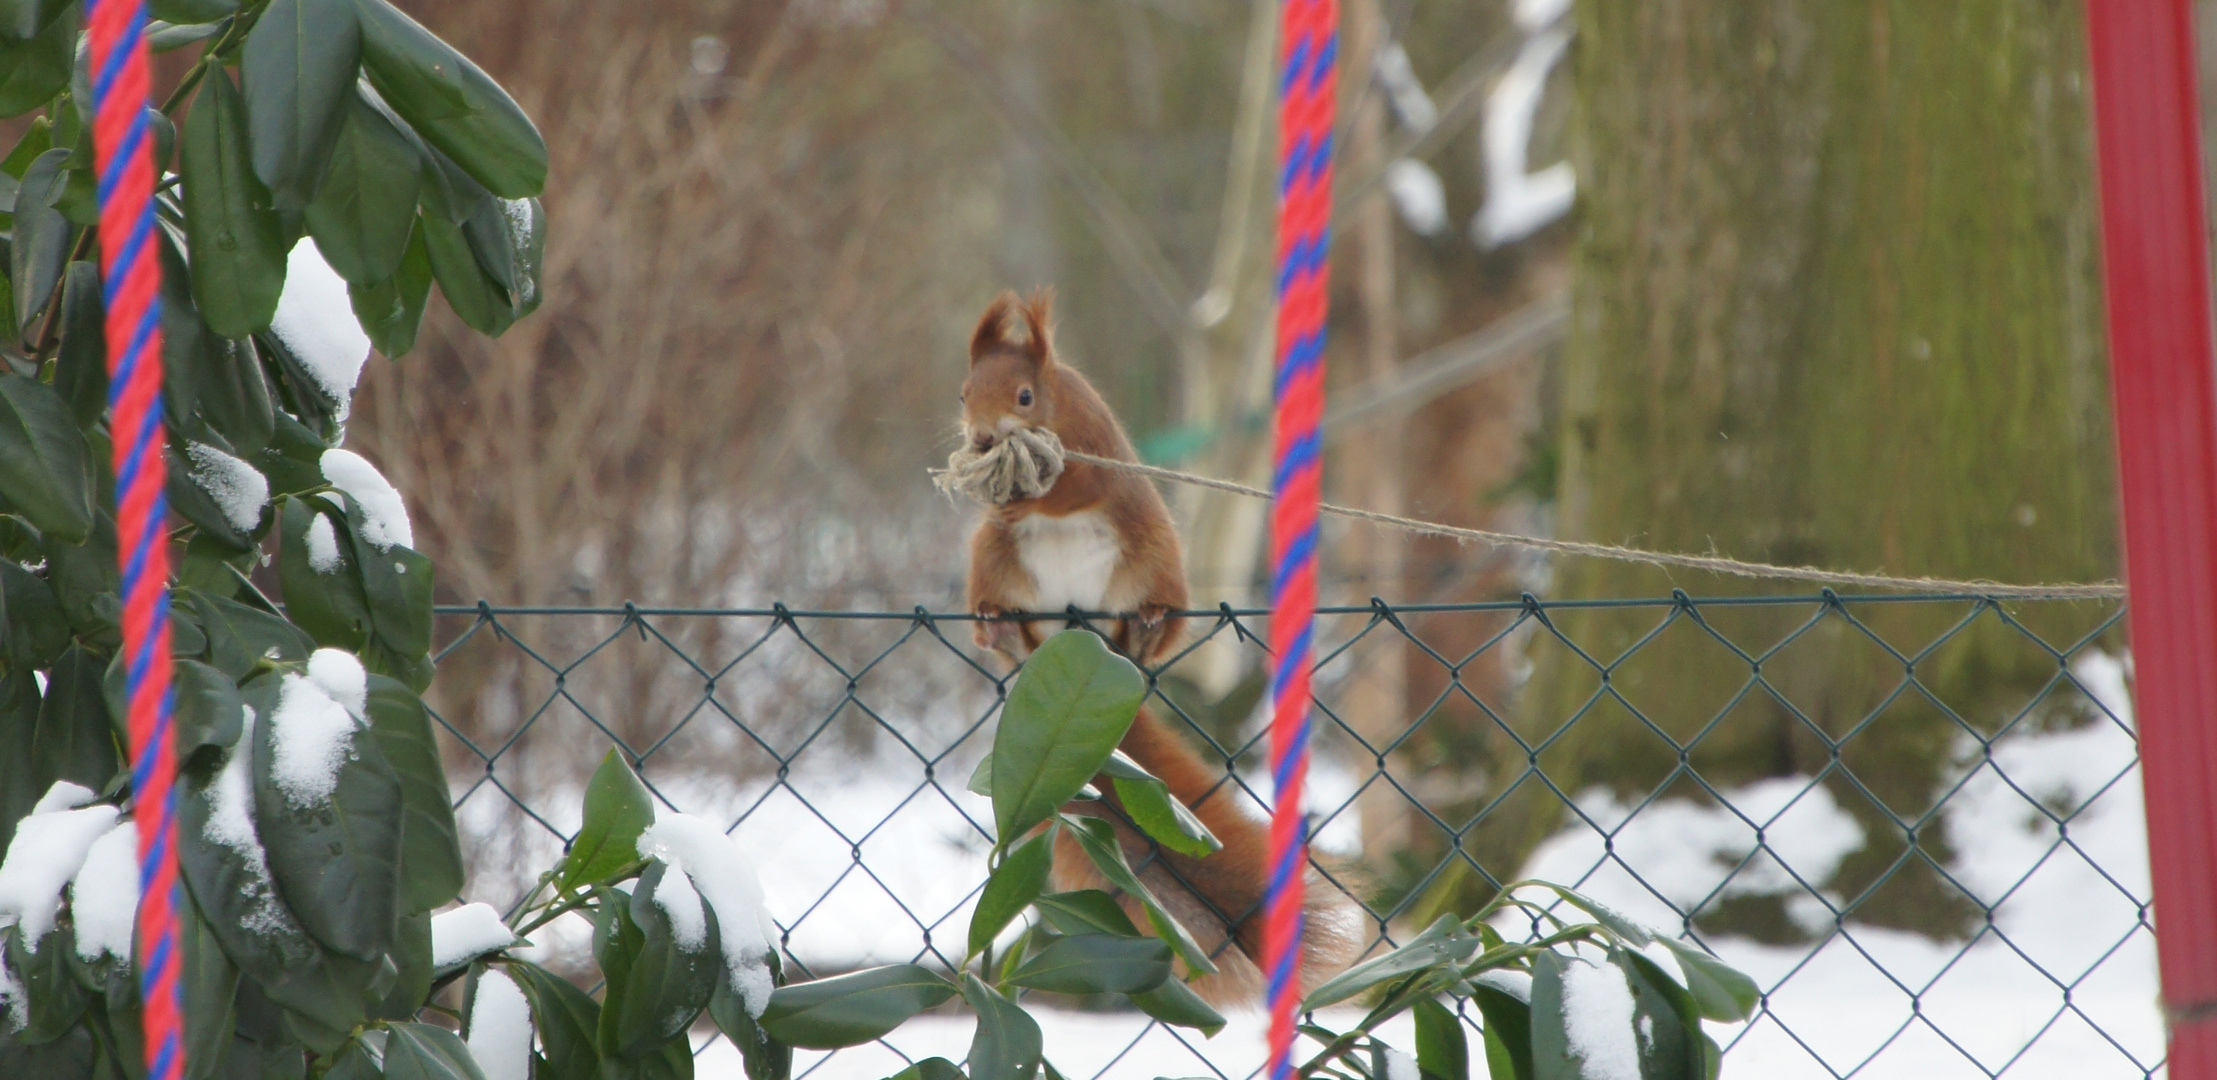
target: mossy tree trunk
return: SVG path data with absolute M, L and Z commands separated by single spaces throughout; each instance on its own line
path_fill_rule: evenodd
M 2081 6 L 2068 0 L 1838 3 L 1833 0 L 1581 0 L 1575 61 L 1583 144 L 1576 312 L 1564 375 L 1560 525 L 1568 537 L 1777 563 L 2022 582 L 2101 579 L 2118 571 Z M 1544 630 L 1531 646 L 1539 671 L 1517 709 L 1527 738 L 1547 735 L 1587 709 L 1539 762 L 1559 790 L 1692 798 L 1773 775 L 1817 775 L 1869 837 L 1827 885 L 1861 919 L 1943 933 L 1962 927 L 1963 904 L 1930 868 L 1951 856 L 1942 829 L 1904 827 L 1929 810 L 1969 730 L 1990 733 L 2023 710 L 2057 668 L 1990 613 L 1923 659 L 1905 690 L 1905 666 L 1847 620 L 1830 615 L 1750 677 L 1750 665 L 1690 619 L 1680 618 L 1608 677 Z M 1815 592 L 1814 586 L 1712 578 L 1604 562 L 1561 563 L 1558 598 Z M 1559 796 L 1528 782 L 1473 837 L 1471 851 L 1491 873 L 1508 873 L 1562 820 Z M 1604 664 L 1668 617 L 1661 611 L 1568 614 L 1554 628 Z M 1924 646 L 1970 609 L 1904 605 L 1864 620 L 1871 633 L 1906 651 Z M 1768 647 L 1815 613 L 1803 606 L 1712 627 L 1750 653 Z M 1523 753 L 1497 753 L 1495 799 L 1524 773 Z M 1685 743 L 1701 732 L 1684 762 L 1662 734 Z

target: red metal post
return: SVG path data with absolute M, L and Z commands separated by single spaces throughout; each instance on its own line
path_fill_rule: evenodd
M 2170 1025 L 2169 1075 L 2176 1080 L 2217 1080 L 2217 391 L 2190 0 L 2089 0 L 2087 8 L 2101 197 L 2108 313 L 2136 694 L 2163 996 Z

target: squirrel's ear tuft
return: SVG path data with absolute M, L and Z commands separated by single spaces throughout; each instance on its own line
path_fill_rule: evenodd
M 970 349 L 970 358 L 973 363 L 997 349 L 1018 347 L 1020 343 L 1011 335 L 1015 328 L 1012 319 L 1021 303 L 1013 292 L 1004 291 L 991 302 L 974 331 Z
M 1035 289 L 1021 307 L 1028 338 L 1023 347 L 1036 365 L 1043 366 L 1050 362 L 1052 351 L 1052 329 L 1051 312 L 1053 300 L 1052 286 Z

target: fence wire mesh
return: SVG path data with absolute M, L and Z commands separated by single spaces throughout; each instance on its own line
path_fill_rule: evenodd
M 2119 604 L 1998 601 L 1973 596 L 1845 597 L 1819 596 L 1502 603 L 1325 609 L 1316 684 L 1317 763 L 1310 812 L 1319 867 L 1363 909 L 1376 948 L 1392 947 L 1442 911 L 1468 911 L 1520 876 L 1564 883 L 1717 954 L 1757 978 L 1765 999 L 1751 1024 L 1719 1031 L 1729 1076 L 2156 1076 L 2164 1071 L 2141 799 Z M 992 810 L 963 783 L 986 750 L 1010 676 L 972 647 L 969 616 L 926 612 L 494 607 L 443 607 L 434 705 L 472 873 L 467 898 L 502 904 L 522 894 L 578 827 L 584 778 L 605 752 L 619 748 L 666 807 L 727 825 L 759 864 L 791 978 L 806 979 L 877 963 L 959 964 L 970 911 L 984 880 Z M 1265 611 L 1190 612 L 1183 651 L 1151 675 L 1150 707 L 1190 731 L 1195 752 L 1224 767 L 1230 792 L 1267 814 L 1261 699 Z M 1043 1008 L 1048 1059 L 1066 1077 L 1255 1076 L 1262 1060 L 1262 1017 L 1240 1013 L 1214 1040 L 1077 1000 Z M 796 1075 L 877 1078 L 934 1053 L 961 1060 L 969 1021 L 929 1014 L 872 1046 L 796 1058 Z M 573 919 L 538 934 L 538 959 L 588 979 L 590 928 Z M 739 1077 L 738 1055 L 704 1029 L 696 1061 L 701 1077 Z

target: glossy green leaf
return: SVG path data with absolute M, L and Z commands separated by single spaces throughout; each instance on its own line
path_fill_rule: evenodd
M 148 51 L 156 55 L 186 47 L 217 36 L 229 27 L 224 21 L 180 25 L 156 20 L 148 23 L 145 39 Z
M 992 751 L 993 801 L 997 835 L 1005 840 L 1020 836 L 1051 817 L 1099 772 L 1129 727 L 1145 694 L 1145 680 L 1130 662 L 1110 651 L 1097 634 L 1071 629 L 1048 639 L 1026 662 L 1004 706 Z
M 513 317 L 519 318 L 536 309 L 539 299 L 539 274 L 543 257 L 546 217 L 538 198 L 499 200 L 489 198 L 480 202 L 463 224 L 463 234 L 480 266 L 511 301 Z
M 777 988 L 759 1024 L 774 1038 L 791 1046 L 815 1049 L 834 1049 L 866 1043 L 889 1032 L 919 1012 L 936 1006 L 953 997 L 957 989 L 931 970 L 915 965 L 894 965 Z
M 193 592 L 187 598 L 208 639 L 209 664 L 235 680 L 243 680 L 264 661 L 304 662 L 316 646 L 300 629 L 276 615 L 224 598 Z
M 120 648 L 120 574 L 117 561 L 114 519 L 104 513 L 95 517 L 89 534 L 83 543 L 72 543 L 50 532 L 42 540 L 40 550 L 47 560 L 46 577 L 70 627 L 80 638 L 108 649 Z M 93 452 L 106 454 L 104 442 Z M 0 386 L 15 379 L 0 376 Z
M 0 118 L 13 117 L 40 107 L 61 92 L 69 83 L 73 64 L 75 32 L 74 18 L 54 18 L 44 29 L 28 39 L 13 43 L 0 44 Z
M 514 307 L 501 288 L 479 264 L 460 228 L 436 214 L 420 214 L 418 228 L 424 238 L 429 265 L 449 305 L 467 326 L 496 338 L 514 322 Z
M 396 921 L 395 941 L 386 956 L 398 967 L 394 983 L 372 1010 L 374 1017 L 386 1020 L 413 1019 L 421 1009 L 437 976 L 434 960 L 430 915 L 428 911 L 402 914 Z M 404 851 L 403 874 L 408 870 Z
M 368 678 L 367 715 L 379 748 L 401 785 L 404 822 L 401 862 L 400 910 L 404 913 L 428 912 L 456 898 L 464 884 L 464 871 L 445 775 L 427 711 L 416 694 L 395 680 L 372 673 Z
M 557 881 L 564 889 L 597 882 L 638 861 L 637 840 L 654 821 L 652 797 L 616 750 L 609 750 L 589 780 L 585 794 L 582 826 L 558 868 Z
M 72 415 L 80 428 L 92 426 L 106 411 L 107 380 L 104 317 L 98 268 L 91 261 L 81 260 L 69 264 L 64 275 L 62 334 L 56 360 L 54 388 L 68 404 Z
M 1319 1009 L 1354 997 L 1376 986 L 1420 971 L 1459 963 L 1476 953 L 1480 943 L 1478 938 L 1465 932 L 1454 915 L 1442 915 L 1423 932 L 1397 949 L 1358 965 L 1313 990 L 1303 1001 L 1303 1011 Z
M 186 760 L 204 746 L 231 746 L 238 740 L 243 720 L 243 699 L 232 678 L 210 666 L 191 659 L 173 660 L 174 729 L 178 760 Z M 120 674 L 120 664 L 110 668 Z
M 253 339 L 226 339 L 207 331 L 188 376 L 194 379 L 193 396 L 197 413 L 227 445 L 232 455 L 247 459 L 267 445 L 275 433 L 274 397 Z
M 500 964 L 524 993 L 531 1008 L 540 1049 L 536 1080 L 597 1080 L 600 1074 L 600 1061 L 595 1044 L 601 1006 L 573 984 L 536 965 L 510 958 Z
M 1614 950 L 1609 961 L 1624 975 L 1632 992 L 1634 1008 L 1632 1020 L 1643 1080 L 1705 1080 L 1700 1011 L 1692 996 L 1648 957 L 1629 950 Z
M 280 584 L 290 619 L 322 645 L 358 652 L 369 640 L 371 625 L 368 601 L 361 584 L 352 539 L 343 514 L 320 496 L 286 497 L 279 501 L 283 533 L 279 546 L 278 567 Z M 311 530 L 320 533 L 327 528 L 339 561 L 319 570 L 311 548 Z M 319 517 L 326 523 L 321 526 L 314 524 Z
M 1498 974 L 1483 974 L 1473 980 L 1470 999 L 1479 1008 L 1484 1023 L 1489 1071 L 1496 1080 L 1528 1080 L 1532 1077 L 1531 1008 L 1528 998 L 1528 984 L 1512 983 Z
M 1653 933 L 1607 906 L 1564 887 L 1546 883 L 1537 883 L 1554 892 L 1566 902 L 1586 914 L 1612 934 L 1634 947 L 1643 947 L 1656 939 Z
M 378 351 L 389 359 L 401 357 L 413 348 L 427 302 L 433 278 L 431 264 L 421 225 L 412 219 L 408 241 L 401 263 L 390 277 L 370 285 L 349 285 L 350 302 L 358 321 Z
M 503 89 L 472 62 L 385 0 L 357 0 L 366 70 L 370 81 L 390 107 L 429 143 L 446 154 L 493 194 L 506 198 L 524 198 L 540 194 L 547 174 L 547 148 L 536 127 Z
M 1761 992 L 1753 979 L 1715 958 L 1679 941 L 1668 939 L 1658 939 L 1673 955 L 1684 977 L 1686 988 L 1697 1003 L 1704 1017 L 1722 1022 L 1740 1022 L 1751 1018 L 1761 999 Z
M 1139 994 L 1158 987 L 1171 975 L 1172 950 L 1160 940 L 1101 934 L 1087 934 L 1056 939 L 1026 959 L 1007 980 L 1015 985 L 1065 994 Z
M 349 95 L 342 106 L 343 120 L 315 195 L 305 209 L 305 220 L 319 250 L 339 276 L 356 285 L 367 285 L 388 279 L 399 269 L 411 235 L 424 164 L 408 141 L 381 112 L 357 95 Z
M 1042 1036 L 1037 1023 L 1016 1003 L 996 992 L 969 973 L 962 975 L 962 994 L 977 1015 L 977 1026 L 968 1056 L 968 1063 L 973 1080 L 1029 1080 L 1038 1075 L 1042 1062 Z
M 1153 989 L 1128 996 L 1131 1002 L 1148 1015 L 1163 1022 L 1196 1029 L 1211 1037 L 1225 1026 L 1226 1019 L 1203 1000 L 1183 981 L 1172 977 Z
M 297 494 L 323 486 L 326 482 L 321 470 L 321 456 L 331 445 L 289 412 L 280 409 L 276 415 L 270 445 L 249 459 L 269 481 L 273 495 Z
M 770 1037 L 747 1011 L 743 1001 L 727 977 L 717 980 L 708 1011 L 716 1025 L 741 1053 L 743 1066 L 749 1080 L 790 1080 L 792 1069 L 792 1049 Z M 783 970 L 772 953 L 773 974 Z
M 966 1080 L 959 1068 L 953 1063 L 942 1057 L 932 1057 L 918 1061 L 887 1080 Z
M 1050 927 L 1062 934 L 1103 933 L 1134 937 L 1140 934 L 1119 903 L 1105 892 L 1090 889 L 1042 896 L 1035 903 Z
M 149 0 L 148 8 L 152 17 L 174 24 L 188 25 L 214 22 L 238 10 L 238 0 Z
M 642 873 L 628 902 L 628 920 L 639 936 L 622 973 L 607 968 L 608 983 L 599 1032 L 601 1052 L 636 1060 L 664 1041 L 682 1034 L 706 1005 L 724 969 L 717 928 L 711 911 L 700 905 L 707 928 L 704 937 L 691 947 L 678 940 L 670 917 L 654 896 L 664 886 L 685 890 L 692 888 L 680 872 L 673 883 L 668 865 L 656 861 Z
M 247 103 L 225 72 L 217 71 L 207 77 L 183 124 L 181 168 L 193 299 L 208 327 L 223 338 L 241 338 L 269 327 L 286 274 L 288 248 L 270 190 L 256 173 L 253 155 L 259 147 L 250 147 Z
M 46 690 L 38 711 L 37 726 L 30 747 L 36 770 L 35 790 L 42 793 L 58 780 L 66 780 L 100 792 L 119 770 L 122 758 L 101 685 L 108 658 L 74 643 L 62 654 L 48 674 Z
M 358 73 L 361 56 L 360 30 L 350 0 L 271 0 L 248 35 L 240 57 L 254 172 L 283 205 L 303 205 L 314 185 Z
M 67 960 L 74 949 L 74 939 L 65 922 L 51 930 L 31 948 L 21 938 L 21 925 L 12 925 L 0 931 L 0 955 L 23 992 L 23 1004 L 8 1003 L 10 1034 L 27 1042 L 47 1042 L 59 1037 L 78 1023 L 92 999 L 70 971 Z M 13 1014 L 21 1008 L 20 1018 Z
M 1147 836 L 1166 848 L 1189 856 L 1204 857 L 1221 850 L 1223 845 L 1193 813 L 1173 796 L 1164 782 L 1148 773 L 1132 759 L 1118 751 L 1112 754 L 1103 771 L 1110 777 L 1120 805 L 1132 822 Z
M 42 669 L 50 666 L 69 644 L 69 627 L 59 601 L 48 582 L 13 560 L 0 559 L 0 596 L 4 596 L 4 605 L 8 623 L 4 654 L 14 670 Z
M 185 1026 L 185 1048 L 188 1080 L 204 1080 L 214 1074 L 216 1065 L 234 1030 L 234 1001 L 241 972 L 223 952 L 219 940 L 190 900 L 179 905 L 179 932 L 184 960 L 179 979 Z
M 5 852 L 21 819 L 28 814 L 46 789 L 39 785 L 36 761 L 32 748 L 40 699 L 34 671 L 16 667 L 0 678 L 0 854 Z
M 461 1039 L 451 1031 L 433 1025 L 413 1022 L 388 1024 L 382 1065 L 384 1080 L 485 1080 L 484 1074 Z
M 242 529 L 230 519 L 216 495 L 206 484 L 224 481 L 207 479 L 189 456 L 189 450 L 181 454 L 173 442 L 162 449 L 166 460 L 165 493 L 172 510 L 194 526 L 198 536 L 217 541 L 235 551 L 248 551 L 255 547 L 252 529 Z
M 1464 1024 L 1457 1015 L 1434 999 L 1424 998 L 1415 1002 L 1411 1011 L 1414 1028 L 1415 1054 L 1421 1076 L 1426 1080 L 1469 1080 L 1469 1048 Z
M 69 150 L 57 147 L 38 156 L 27 168 L 15 198 L 10 249 L 10 274 L 14 305 L 13 316 L 18 334 L 28 337 L 34 319 L 44 310 L 65 268 L 75 231 L 67 219 L 54 205 L 66 186 Z
M 275 710 L 256 726 L 253 765 L 256 822 L 278 890 L 309 935 L 329 949 L 372 963 L 392 944 L 396 930 L 403 809 L 401 784 L 369 731 L 357 726 L 348 734 L 344 762 L 338 765 L 332 794 L 322 799 L 305 799 L 280 787 L 276 774 L 275 741 L 290 701 L 316 700 L 304 677 L 287 675 Z
M 1168 942 L 1191 972 L 1212 975 L 1216 970 L 1213 961 L 1178 920 L 1168 911 L 1130 868 L 1115 838 L 1113 827 L 1100 819 L 1083 819 L 1065 815 L 1061 819 L 1064 828 L 1072 832 L 1083 850 L 1109 884 L 1140 901 L 1156 936 Z
M 410 548 L 396 544 L 382 551 L 365 537 L 366 519 L 360 504 L 351 496 L 345 496 L 346 518 L 361 582 L 367 599 L 373 633 L 388 647 L 401 656 L 418 657 L 428 654 L 431 644 L 434 590 L 434 567 L 429 559 Z
M 968 930 L 968 953 L 972 956 L 982 953 L 1002 930 L 1040 895 L 1046 886 L 1053 859 L 1052 832 L 1039 835 L 1009 852 L 989 877 L 974 913 Z

